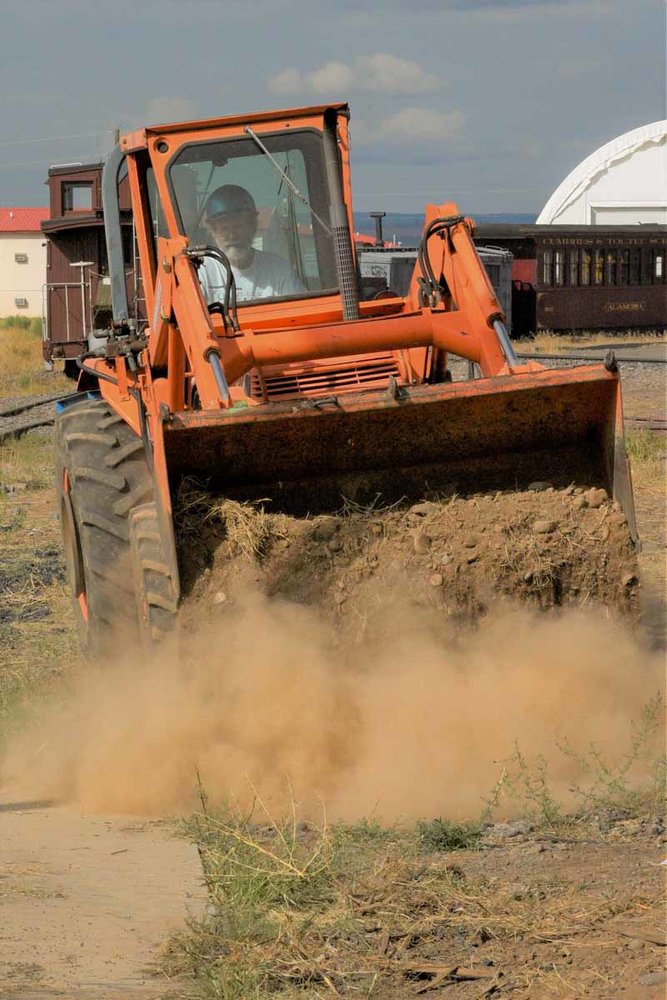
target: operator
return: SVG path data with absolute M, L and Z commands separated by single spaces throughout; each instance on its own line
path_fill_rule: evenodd
M 296 295 L 306 290 L 287 262 L 281 257 L 266 251 L 255 249 L 252 244 L 257 230 L 258 213 L 252 195 L 240 185 L 226 184 L 213 191 L 208 199 L 204 214 L 204 223 L 216 244 L 229 259 L 236 284 L 237 302 L 280 296 Z M 212 257 L 205 257 L 203 266 L 199 270 L 199 279 L 207 304 L 224 300 L 227 275 L 224 265 Z

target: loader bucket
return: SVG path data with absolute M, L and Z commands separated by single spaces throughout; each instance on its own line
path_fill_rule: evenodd
M 340 508 L 342 496 L 362 504 L 423 497 L 425 492 L 465 494 L 526 488 L 533 480 L 548 481 L 556 487 L 574 485 L 602 487 L 617 500 L 626 514 L 633 540 L 636 530 L 628 464 L 624 446 L 620 382 L 618 375 L 597 364 L 565 370 L 543 370 L 463 382 L 417 386 L 395 392 L 378 390 L 314 400 L 276 402 L 221 411 L 198 411 L 176 414 L 165 428 L 165 450 L 172 486 L 179 476 L 191 475 L 233 499 L 270 498 L 273 508 L 297 514 L 313 513 Z

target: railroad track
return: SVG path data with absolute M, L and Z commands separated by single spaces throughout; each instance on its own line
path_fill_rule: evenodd
M 54 424 L 55 418 L 55 404 L 60 401 L 69 400 L 84 394 L 76 392 L 45 395 L 13 401 L 0 407 L 0 444 L 6 440 L 19 437 L 29 431 Z
M 655 433 L 662 433 L 667 432 L 667 417 L 663 416 L 662 417 L 650 416 L 645 417 L 641 416 L 625 417 L 624 422 L 625 428 L 645 430 L 651 431 Z

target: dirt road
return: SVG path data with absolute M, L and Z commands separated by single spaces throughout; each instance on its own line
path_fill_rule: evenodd
M 195 847 L 172 836 L 167 825 L 119 817 L 83 816 L 73 810 L 37 803 L 0 801 L 0 997 L 25 1000 L 60 997 L 69 1000 L 114 1000 L 119 997 L 135 1000 L 164 995 L 169 985 L 154 966 L 169 934 L 184 927 L 187 914 L 201 914 L 206 903 L 199 860 Z

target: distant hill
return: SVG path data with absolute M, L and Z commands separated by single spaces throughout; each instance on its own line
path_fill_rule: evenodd
M 395 241 L 405 246 L 414 245 L 419 241 L 423 225 L 423 213 L 388 213 L 382 223 L 385 239 L 389 241 Z M 472 212 L 467 214 L 471 215 L 479 224 L 490 223 L 530 224 L 535 222 L 537 214 L 521 213 L 503 213 L 485 214 Z M 370 218 L 368 212 L 354 211 L 355 232 L 375 236 L 375 221 Z

